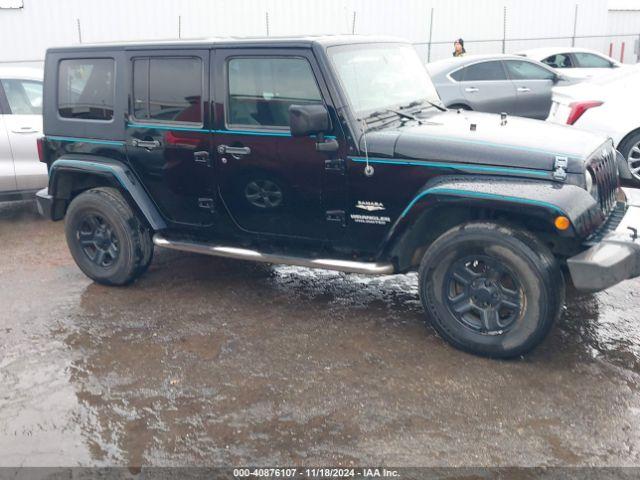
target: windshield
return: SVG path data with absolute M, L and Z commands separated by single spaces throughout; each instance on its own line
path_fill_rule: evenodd
M 406 44 L 365 44 L 330 47 L 328 53 L 338 77 L 348 97 L 349 102 L 357 117 L 362 117 L 373 112 L 417 102 L 428 101 L 439 104 L 441 103 L 435 88 L 425 68 L 413 47 Z

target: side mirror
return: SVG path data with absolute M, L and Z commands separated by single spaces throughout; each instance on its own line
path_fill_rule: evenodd
M 554 83 L 564 82 L 569 80 L 568 77 L 565 76 L 561 74 L 556 74 L 553 80 Z
M 322 134 L 331 130 L 329 114 L 328 111 L 324 105 L 316 104 L 310 105 L 291 105 L 289 108 L 289 123 L 292 136 L 299 137 Z

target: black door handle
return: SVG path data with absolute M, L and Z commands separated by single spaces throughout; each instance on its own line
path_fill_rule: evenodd
M 229 154 L 235 156 L 241 156 L 248 155 L 252 152 L 250 147 L 233 147 L 225 145 L 220 145 L 216 148 L 219 154 Z

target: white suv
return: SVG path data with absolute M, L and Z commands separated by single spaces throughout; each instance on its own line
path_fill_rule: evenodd
M 39 189 L 47 186 L 47 166 L 39 162 L 37 140 L 42 134 L 42 85 L 43 73 L 39 69 L 20 67 L 0 67 L 0 200 L 10 200 L 30 197 Z

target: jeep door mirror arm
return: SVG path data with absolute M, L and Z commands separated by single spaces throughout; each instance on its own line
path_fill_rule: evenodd
M 339 147 L 339 142 L 334 138 L 326 139 L 323 133 L 319 133 L 316 137 L 316 151 L 323 152 L 334 152 L 338 151 Z

